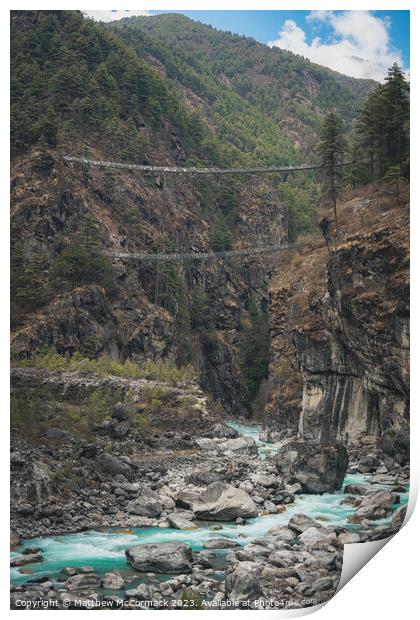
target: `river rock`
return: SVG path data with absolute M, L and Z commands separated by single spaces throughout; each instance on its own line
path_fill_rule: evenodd
M 248 518 L 256 517 L 258 513 L 256 505 L 249 495 L 244 491 L 221 482 L 215 482 L 207 487 L 207 488 L 193 504 L 193 511 L 198 519 L 222 521 L 234 521 L 237 517 Z
M 105 573 L 102 579 L 102 587 L 108 589 L 114 589 L 119 590 L 124 587 L 125 583 L 124 579 L 119 571 L 116 570 L 112 572 Z
M 203 546 L 207 549 L 229 549 L 236 548 L 240 546 L 238 542 L 231 539 L 223 538 L 219 538 L 217 539 L 211 539 L 205 542 Z
M 330 532 L 324 528 L 323 530 L 317 527 L 311 527 L 306 529 L 303 533 L 299 535 L 298 540 L 307 546 L 312 547 L 320 545 L 331 545 L 337 538 L 334 532 Z
M 151 490 L 144 490 L 139 497 L 129 502 L 127 506 L 127 512 L 145 517 L 154 517 L 158 516 L 162 513 L 163 507 L 159 495 L 155 492 Z
M 254 563 L 245 561 L 240 563 L 236 569 L 232 573 L 228 574 L 225 580 L 225 588 L 226 598 L 237 605 L 251 603 L 263 596 L 263 591 L 259 580 L 253 572 Z
M 320 444 L 313 442 L 301 442 L 295 441 L 282 447 L 276 456 L 275 461 L 278 472 L 291 482 L 298 481 L 302 486 L 304 492 L 309 494 L 330 493 L 340 489 L 346 473 L 348 462 L 348 456 L 346 448 L 340 444 Z
M 199 491 L 186 488 L 179 491 L 175 498 L 176 507 L 177 506 L 188 510 L 192 510 L 193 503 L 198 499 L 199 495 Z
M 20 567 L 32 563 L 38 563 L 43 561 L 43 556 L 40 554 L 23 554 L 10 560 L 10 567 Z
M 209 434 L 212 438 L 219 438 L 234 439 L 240 436 L 239 435 L 238 431 L 226 424 L 221 423 L 217 423 L 211 430 Z
M 402 527 L 403 524 L 406 516 L 407 510 L 407 505 L 405 505 L 400 507 L 393 513 L 392 518 L 392 528 L 398 528 Z
M 393 504 L 399 502 L 399 496 L 389 492 L 390 491 L 381 491 L 367 496 L 363 499 L 355 513 L 348 520 L 351 522 L 359 522 L 364 519 L 375 520 L 385 518 L 388 514 Z
M 64 584 L 67 590 L 92 589 L 101 587 L 101 580 L 99 576 L 94 573 L 84 573 L 78 574 L 68 578 Z
M 361 457 L 358 462 L 358 471 L 361 473 L 370 473 L 375 472 L 379 465 L 379 459 L 374 455 L 367 455 Z
M 236 454 L 255 456 L 259 455 L 258 454 L 258 449 L 254 439 L 251 437 L 246 437 L 242 436 L 234 439 L 229 439 L 223 442 L 219 443 L 219 451 L 227 452 L 228 451 L 232 452 Z
M 289 528 L 289 527 L 283 524 L 277 524 L 268 530 L 268 534 L 273 534 L 277 538 L 275 539 L 288 541 L 293 539 L 298 535 Z
M 166 543 L 146 544 L 134 546 L 126 549 L 125 553 L 128 563 L 134 568 L 142 572 L 171 573 L 176 573 L 191 572 L 192 568 L 191 564 L 192 560 L 192 550 L 187 544 L 176 542 L 168 542 Z
M 186 530 L 197 529 L 196 525 L 189 520 L 183 517 L 176 514 L 177 513 L 173 513 L 167 516 L 167 520 L 171 527 L 177 529 L 182 530 Z
M 350 544 L 359 543 L 361 539 L 360 540 L 360 536 L 356 533 L 346 532 L 344 532 L 338 535 L 338 539 L 341 544 Z
M 292 529 L 298 533 L 302 533 L 303 532 L 311 527 L 319 527 L 321 524 L 310 517 L 302 513 L 297 513 L 289 520 L 288 527 Z
M 358 495 L 366 495 L 368 494 L 370 489 L 367 485 L 353 484 L 349 484 L 344 487 L 344 492 L 345 494 Z

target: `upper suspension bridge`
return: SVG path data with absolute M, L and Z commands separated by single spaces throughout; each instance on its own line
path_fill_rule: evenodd
M 63 161 L 74 163 L 99 167 L 130 170 L 140 172 L 155 174 L 173 174 L 210 175 L 239 174 L 286 173 L 298 171 L 316 170 L 323 167 L 318 164 L 309 164 L 286 166 L 273 166 L 242 168 L 193 167 L 152 166 L 109 161 L 88 159 L 64 155 Z M 351 165 L 346 162 L 341 165 Z

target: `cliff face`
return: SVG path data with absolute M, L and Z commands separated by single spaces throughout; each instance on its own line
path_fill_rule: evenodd
M 408 265 L 409 237 L 407 195 L 398 198 L 379 188 L 366 188 L 341 206 L 342 236 L 338 241 L 330 239 L 328 251 L 322 241 L 306 247 L 292 259 L 289 271 L 281 264 L 271 287 L 271 312 L 273 343 L 273 359 L 271 373 L 271 395 L 267 410 L 268 417 L 281 431 L 320 441 L 336 440 L 354 442 L 368 436 L 377 437 L 384 451 L 401 463 L 408 457 L 409 345 Z
M 53 155 L 50 170 L 41 173 L 36 170 L 37 151 L 33 152 L 12 165 L 12 235 L 21 242 L 24 255 L 30 258 L 36 257 L 41 262 L 44 278 L 48 281 L 55 261 L 77 236 L 81 220 L 87 213 L 95 220 L 101 232 L 100 244 L 103 251 L 142 252 L 163 252 L 169 240 L 177 248 L 204 252 L 211 246 L 214 224 L 211 205 L 205 204 L 205 197 L 190 178 L 150 178 L 121 171 L 88 170 L 65 165 L 58 155 Z M 59 353 L 81 353 L 95 358 L 104 354 L 141 361 L 164 359 L 177 360 L 182 356 L 177 311 L 168 309 L 168 293 L 164 291 L 165 266 L 157 268 L 154 262 L 117 261 L 114 266 L 115 290 L 110 292 L 96 282 L 50 291 L 45 303 L 34 312 L 15 317 L 12 334 L 12 355 L 21 358 L 48 347 L 55 347 Z M 171 286 L 182 287 L 184 322 L 192 363 L 200 370 L 201 384 L 212 391 L 230 414 L 243 413 L 248 404 L 237 360 L 238 333 L 252 294 L 261 306 L 267 305 L 267 284 L 273 258 L 265 257 L 226 261 L 215 260 L 190 264 L 171 264 Z M 278 194 L 268 182 L 263 180 L 256 185 L 245 183 L 237 200 L 234 248 L 277 243 L 287 238 L 287 216 Z M 206 296 L 214 318 L 211 334 L 205 339 L 191 328 L 190 317 L 194 291 L 202 291 Z M 169 149 L 174 134 L 169 129 L 156 138 L 155 161 L 177 164 L 178 154 Z

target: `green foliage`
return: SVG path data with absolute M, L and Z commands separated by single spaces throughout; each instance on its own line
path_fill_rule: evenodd
M 111 260 L 101 254 L 100 232 L 98 224 L 90 214 L 85 214 L 73 243 L 63 250 L 52 266 L 50 273 L 50 280 L 56 287 L 64 284 L 72 286 L 89 283 L 95 283 L 105 287 L 109 293 L 116 293 L 115 275 Z
M 28 243 L 28 250 L 21 239 L 12 238 L 11 245 L 11 260 L 10 264 L 11 274 L 11 289 L 10 293 L 12 308 L 12 316 L 13 320 L 18 319 L 21 314 L 35 310 L 43 305 L 48 299 L 50 295 L 47 279 L 44 269 L 42 260 L 35 250 L 31 250 Z
M 396 165 L 403 165 L 409 158 L 409 84 L 399 66 L 395 63 L 390 69 L 384 83 L 379 85 L 369 96 L 358 118 L 356 128 L 361 144 L 371 161 L 371 175 L 375 174 L 375 167 L 380 178 L 386 173 L 387 169 Z M 408 166 L 404 166 L 404 172 L 407 172 Z
M 121 399 L 121 394 L 116 390 L 109 390 L 105 388 L 96 388 L 81 402 L 68 401 L 63 398 L 55 396 L 45 385 L 41 387 L 15 391 L 11 396 L 11 427 L 17 429 L 30 442 L 54 443 L 54 440 L 45 437 L 48 430 L 52 428 L 58 428 L 80 437 L 91 436 L 94 428 L 98 423 L 103 422 L 110 413 L 114 404 Z
M 232 249 L 233 236 L 232 225 L 228 225 L 228 219 L 221 214 L 215 218 L 215 222 L 211 239 L 211 248 L 214 252 L 218 252 Z
M 269 352 L 269 328 L 266 316 L 258 309 L 254 301 L 252 301 L 249 310 L 249 319 L 246 321 L 240 334 L 238 346 L 239 352 L 239 362 L 242 375 L 244 377 L 249 399 L 252 402 L 257 397 L 261 383 L 266 379 L 268 374 Z
M 405 181 L 405 178 L 402 171 L 401 165 L 395 165 L 389 167 L 383 176 L 383 180 L 391 186 L 395 188 L 395 192 L 398 197 L 400 194 L 400 188 L 401 184 Z
M 299 121 L 299 129 L 306 143 L 314 145 L 322 114 L 333 107 L 344 117 L 348 128 L 366 94 L 374 87 L 373 81 L 363 81 L 335 74 L 322 67 L 312 64 L 302 57 L 277 48 L 270 49 L 252 39 L 220 31 L 180 15 L 167 14 L 146 18 L 130 18 L 111 23 L 109 29 L 121 36 L 142 58 L 151 53 L 163 63 L 170 79 L 193 91 L 207 103 L 206 114 L 216 128 L 218 138 L 222 141 L 225 158 L 245 162 L 293 163 L 299 159 L 290 140 L 286 136 L 283 126 Z
M 159 380 L 173 384 L 195 380 L 196 374 L 191 366 L 178 368 L 171 364 L 163 361 L 147 361 L 141 365 L 131 360 L 123 361 L 105 356 L 95 359 L 90 359 L 77 353 L 70 357 L 58 354 L 55 350 L 49 349 L 41 353 L 38 353 L 27 359 L 17 360 L 12 360 L 13 365 L 19 367 L 31 367 L 49 370 L 66 371 L 72 371 L 96 375 L 100 377 L 116 376 L 126 378 Z
M 317 190 L 315 184 L 307 179 L 294 178 L 282 183 L 278 185 L 282 202 L 284 203 L 288 211 L 288 236 L 290 242 L 294 242 L 299 235 L 309 232 L 313 229 L 316 213 L 315 208 L 317 201 Z
M 108 32 L 104 26 L 87 19 L 78 11 L 11 11 L 11 141 L 13 154 L 22 153 L 34 144 L 44 144 L 53 147 L 62 144 L 74 145 L 76 138 L 82 143 L 92 136 L 110 154 L 129 161 L 142 161 L 148 147 L 148 131 L 160 127 L 164 121 L 170 121 L 178 130 L 186 146 L 201 149 L 203 156 L 220 162 L 220 146 L 198 114 L 187 111 L 169 81 L 127 47 L 123 39 Z
M 325 118 L 322 126 L 319 145 L 317 150 L 322 168 L 323 188 L 324 197 L 334 210 L 334 213 L 337 235 L 339 231 L 338 226 L 336 205 L 344 186 L 344 169 L 342 165 L 346 159 L 347 143 L 344 134 L 344 127 L 342 121 L 335 112 L 331 112 Z
M 53 168 L 54 164 L 54 160 L 49 152 L 45 148 L 41 148 L 35 155 L 32 160 L 32 165 L 31 167 L 32 171 L 43 175 L 48 176 L 51 172 Z
M 206 291 L 200 287 L 196 287 L 193 292 L 191 302 L 191 323 L 192 329 L 198 332 L 207 331 L 214 327 L 214 317 Z

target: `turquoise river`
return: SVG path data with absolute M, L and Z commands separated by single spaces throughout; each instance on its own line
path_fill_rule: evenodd
M 287 524 L 293 514 L 304 513 L 327 524 L 344 526 L 350 530 L 358 527 L 349 525 L 346 518 L 354 512 L 354 507 L 341 503 L 345 496 L 341 490 L 331 494 L 315 495 L 297 495 L 294 503 L 289 505 L 283 513 L 257 517 L 249 520 L 242 527 L 232 523 L 223 523 L 221 530 L 214 531 L 214 523 L 203 523 L 195 530 L 182 531 L 170 528 L 141 528 L 124 531 L 120 529 L 109 529 L 102 531 L 93 531 L 24 540 L 17 551 L 11 553 L 12 557 L 21 554 L 24 548 L 37 546 L 42 548 L 43 562 L 25 565 L 24 570 L 15 568 L 11 569 L 11 579 L 14 584 L 22 583 L 35 577 L 47 575 L 54 579 L 64 567 L 89 565 L 99 573 L 103 573 L 118 569 L 122 574 L 135 576 L 133 570 L 126 562 L 125 549 L 130 546 L 143 543 L 177 541 L 188 543 L 196 551 L 202 550 L 205 542 L 212 538 L 229 537 L 244 545 L 266 533 L 270 528 L 279 523 Z M 275 451 L 275 446 L 258 441 L 259 427 L 230 423 L 240 434 L 254 437 L 258 445 L 261 458 Z M 369 476 L 360 474 L 351 474 L 346 476 L 343 485 L 354 483 L 359 484 L 369 482 Z M 224 552 L 218 551 L 213 566 L 222 568 Z M 400 493 L 400 505 L 408 502 L 408 492 Z M 389 519 L 376 522 L 378 527 L 390 523 Z M 379 489 L 388 488 L 384 485 L 375 485 Z

